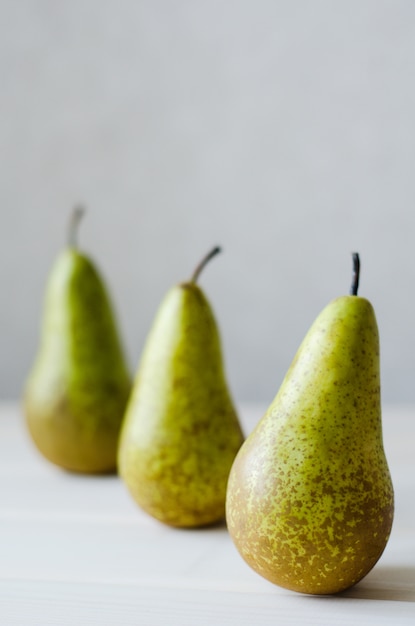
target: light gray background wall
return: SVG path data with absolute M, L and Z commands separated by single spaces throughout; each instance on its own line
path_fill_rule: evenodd
M 132 369 L 136 368 L 143 341 L 160 300 L 171 284 L 188 276 L 199 258 L 215 243 L 223 244 L 224 254 L 213 262 L 201 279 L 220 323 L 230 384 L 237 400 L 271 401 L 306 330 L 328 300 L 349 290 L 352 250 L 359 250 L 362 260 L 361 293 L 374 303 L 381 333 L 383 392 L 385 402 L 415 401 L 415 174 L 415 3 L 410 0 L 277 1 L 179 0 L 0 0 L 0 211 L 1 348 L 0 393 L 3 398 L 18 398 L 36 349 L 44 285 L 49 269 L 62 244 L 68 213 L 75 202 L 83 201 L 89 209 L 80 237 L 83 246 L 96 260 L 111 287 Z

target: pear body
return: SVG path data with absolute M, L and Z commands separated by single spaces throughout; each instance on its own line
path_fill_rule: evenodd
M 243 440 L 243 436 L 225 379 L 219 335 L 211 308 L 201 289 L 195 283 L 184 283 L 174 287 L 168 292 L 159 309 L 145 345 L 131 397 L 123 424 L 118 457 L 120 475 L 139 506 L 159 521 L 178 527 L 191 527 L 207 525 L 224 518 L 227 480 L 232 462 Z
M 51 462 L 68 470 L 85 473 L 103 473 L 115 471 L 118 439 L 121 424 L 131 387 L 131 383 L 110 301 L 101 277 L 90 259 L 75 249 L 67 247 L 58 257 L 52 269 L 47 287 L 40 347 L 27 383 L 24 396 L 24 410 L 29 431 L 40 452 Z
M 249 565 L 268 580 L 285 588 L 309 594 L 332 594 L 352 586 L 367 574 L 382 554 L 391 530 L 393 515 L 393 488 L 383 446 L 380 395 L 379 339 L 374 310 L 366 299 L 355 296 L 344 296 L 332 301 L 320 314 L 306 336 L 273 402 L 237 455 L 230 474 L 227 497 L 227 525 L 236 547 Z

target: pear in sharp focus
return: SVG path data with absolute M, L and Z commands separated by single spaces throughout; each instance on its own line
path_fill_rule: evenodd
M 86 473 L 99 473 L 115 471 L 119 431 L 131 387 L 131 383 L 109 297 L 101 277 L 91 260 L 76 247 L 75 234 L 82 211 L 77 208 L 72 215 L 68 245 L 59 255 L 52 269 L 47 287 L 40 347 L 26 386 L 24 397 L 24 410 L 29 431 L 40 452 L 51 462 L 68 470 Z
M 227 496 L 227 524 L 234 543 L 242 556 L 255 571 L 274 583 L 292 590 L 312 594 L 331 594 L 352 586 L 368 573 L 380 557 L 388 541 L 393 519 L 393 489 L 383 446 L 381 417 L 379 346 L 378 330 L 373 308 L 369 301 L 357 296 L 359 255 L 355 255 L 355 278 L 351 295 L 334 299 L 319 315 L 306 336 L 273 402 L 237 455 L 230 474 Z
M 243 439 L 242 433 L 225 378 L 219 334 L 210 305 L 196 281 L 201 269 L 220 250 L 216 247 L 199 265 L 191 280 L 174 286 L 167 294 L 160 307 L 146 342 L 122 430 L 119 452 L 119 468 L 120 474 L 136 502 L 152 516 L 169 525 L 184 527 L 200 526 L 212 523 L 224 518 L 226 486 L 230 468 Z

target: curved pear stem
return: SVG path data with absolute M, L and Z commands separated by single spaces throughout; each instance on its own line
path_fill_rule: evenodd
M 220 247 L 216 246 L 202 259 L 195 269 L 191 277 L 190 282 L 195 283 L 196 283 L 200 274 L 209 261 L 215 256 L 222 251 Z
M 76 206 L 73 210 L 70 219 L 68 229 L 68 243 L 69 247 L 76 248 L 78 247 L 77 236 L 78 234 L 79 224 L 86 210 L 81 206 Z
M 353 269 L 352 284 L 350 290 L 350 295 L 357 296 L 359 284 L 360 270 L 360 259 L 358 253 L 352 253 L 353 265 Z

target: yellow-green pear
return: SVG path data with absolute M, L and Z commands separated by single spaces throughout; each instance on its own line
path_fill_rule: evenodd
M 387 544 L 393 520 L 393 489 L 383 445 L 381 413 L 379 349 L 378 329 L 373 308 L 367 299 L 357 296 L 359 257 L 354 254 L 355 270 L 351 294 L 333 300 L 318 316 L 302 343 L 272 404 L 239 451 L 232 468 L 228 484 L 226 513 L 229 532 L 240 554 L 253 569 L 271 582 L 291 590 L 311 594 L 332 594 L 346 589 L 361 580 L 377 562 Z
M 40 347 L 24 392 L 24 409 L 29 432 L 39 451 L 51 462 L 68 470 L 85 473 L 106 473 L 115 471 L 119 431 L 131 388 L 131 382 L 108 294 L 97 269 L 89 258 L 76 247 L 75 234 L 82 210 L 76 209 L 72 215 L 68 245 L 59 255 L 52 268 L 46 292 Z
M 243 440 L 241 429 L 225 378 L 221 347 L 217 326 L 209 303 L 196 282 L 202 268 L 220 249 L 215 247 L 201 262 L 190 280 L 172 287 L 161 304 L 146 342 L 121 432 L 119 455 L 119 472 L 135 501 L 151 516 L 169 525 L 180 527 L 193 527 L 206 525 L 224 519 L 227 480 L 232 462 Z

